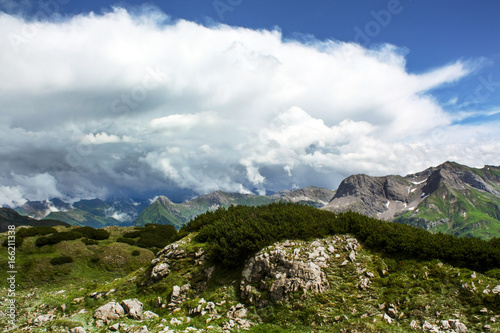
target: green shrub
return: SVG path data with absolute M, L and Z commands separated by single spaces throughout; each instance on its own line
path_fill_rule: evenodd
M 109 232 L 103 229 L 95 229 L 91 227 L 85 226 L 87 227 L 83 227 L 76 229 L 75 230 L 75 231 L 80 233 L 87 237 L 87 238 L 97 240 L 104 240 L 109 238 L 110 234 Z
M 119 237 L 117 240 L 117 242 L 125 243 L 131 245 L 135 245 L 135 240 L 129 238 Z
M 287 239 L 309 239 L 323 237 L 334 234 L 352 234 L 367 247 L 399 260 L 409 259 L 426 260 L 438 259 L 459 267 L 466 267 L 472 270 L 483 272 L 500 267 L 500 241 L 496 239 L 488 242 L 477 238 L 459 238 L 451 235 L 433 234 L 424 230 L 406 225 L 378 220 L 353 212 L 342 213 L 338 214 L 303 205 L 290 203 L 275 203 L 258 207 L 242 206 L 232 206 L 227 209 L 221 208 L 213 212 L 208 212 L 197 217 L 182 228 L 180 233 L 198 231 L 195 241 L 209 243 L 209 253 L 212 259 L 229 265 L 238 265 L 252 254 L 273 243 Z
M 16 249 L 20 248 L 22 245 L 24 238 L 22 237 L 18 237 L 16 236 L 15 238 L 14 245 Z M 3 247 L 8 247 L 9 245 L 8 238 L 6 238 L 2 244 Z
M 73 262 L 73 258 L 68 256 L 61 256 L 59 257 L 51 258 L 50 263 L 55 266 L 56 265 L 61 265 L 67 263 L 71 263 Z
M 177 231 L 174 226 L 170 225 L 147 224 L 141 232 L 140 237 L 137 241 L 136 245 L 140 247 L 149 249 L 156 248 L 163 248 L 177 239 Z
M 139 230 L 136 231 L 128 232 L 124 234 L 123 235 L 124 238 L 135 238 L 140 237 L 141 233 L 141 231 Z
M 70 231 L 66 232 L 62 232 L 58 233 L 48 236 L 38 238 L 35 243 L 36 246 L 39 247 L 46 245 L 53 245 L 66 240 L 74 240 L 82 237 L 84 236 L 80 233 L 75 231 Z
M 86 245 L 97 245 L 98 243 L 98 241 L 93 239 L 84 238 L 83 240 L 82 238 L 82 242 Z
M 492 278 L 499 279 L 500 281 L 500 269 L 493 269 L 488 271 L 484 274 L 487 276 Z
M 98 263 L 100 260 L 100 258 L 96 256 L 90 258 L 90 262 L 96 264 L 94 263 Z
M 139 256 L 140 255 L 140 251 L 139 250 L 135 250 L 131 252 L 132 256 Z
M 41 235 L 54 234 L 59 232 L 55 229 L 55 228 L 47 226 L 33 226 L 35 227 L 25 228 L 20 228 L 16 233 L 16 237 L 31 237 Z

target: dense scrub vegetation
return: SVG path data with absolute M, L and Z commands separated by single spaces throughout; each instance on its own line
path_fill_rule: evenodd
M 59 257 L 51 258 L 50 263 L 55 266 L 56 265 L 61 265 L 67 263 L 71 263 L 73 262 L 73 258 L 69 256 L 61 256 Z
M 173 225 L 146 224 L 144 227 L 136 227 L 136 230 L 124 234 L 123 237 L 118 238 L 116 241 L 152 250 L 154 253 L 180 238 L 177 231 Z
M 41 235 L 45 235 L 58 232 L 55 228 L 47 226 L 35 226 L 37 227 L 25 228 L 19 228 L 16 233 L 16 237 L 31 237 Z
M 39 247 L 46 245 L 53 245 L 58 243 L 62 241 L 79 239 L 85 237 L 84 243 L 94 244 L 96 243 L 91 241 L 92 240 L 96 241 L 101 240 L 109 239 L 110 233 L 103 229 L 95 229 L 91 227 L 80 227 L 70 231 L 62 232 L 56 232 L 44 237 L 40 237 L 36 240 L 35 245 Z
M 441 234 L 432 234 L 424 230 L 405 225 L 377 220 L 357 213 L 350 212 L 338 214 L 319 210 L 309 206 L 287 203 L 275 203 L 259 207 L 239 206 L 226 209 L 222 208 L 198 216 L 181 229 L 180 234 L 197 231 L 196 241 L 209 243 L 211 257 L 214 261 L 218 261 L 231 265 L 239 264 L 251 255 L 264 247 L 285 239 L 309 239 L 336 234 L 353 234 L 368 248 L 380 251 L 387 255 L 400 259 L 411 259 L 426 260 L 439 259 L 460 267 L 464 267 L 483 272 L 500 267 L 500 239 L 485 241 L 475 238 L 458 238 L 454 236 Z

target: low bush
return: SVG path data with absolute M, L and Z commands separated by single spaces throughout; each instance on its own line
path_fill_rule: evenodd
M 140 237 L 137 241 L 136 245 L 140 247 L 149 249 L 154 248 L 163 248 L 177 239 L 177 231 L 174 226 L 170 225 L 163 225 L 147 224 L 141 232 Z
M 84 238 L 83 240 L 82 238 L 82 242 L 86 245 L 97 245 L 98 243 L 98 241 L 93 239 Z
M 55 228 L 47 226 L 33 226 L 35 227 L 25 228 L 20 228 L 16 233 L 16 237 L 31 237 L 41 235 L 54 234 L 59 232 L 55 229 Z
M 368 248 L 382 252 L 386 255 L 400 259 L 408 259 L 427 260 L 438 259 L 459 267 L 466 267 L 472 270 L 483 272 L 500 267 L 500 242 L 497 238 L 488 242 L 477 238 L 459 238 L 451 235 L 433 234 L 424 230 L 406 225 L 378 220 L 353 212 L 340 213 L 338 214 L 303 205 L 290 203 L 274 203 L 269 205 L 257 207 L 241 206 L 232 206 L 227 209 L 221 208 L 213 212 L 208 212 L 197 217 L 181 229 L 180 233 L 198 231 L 195 241 L 209 243 L 209 252 L 212 259 L 230 265 L 237 265 L 246 260 L 250 255 L 271 244 L 287 239 L 302 239 L 307 240 L 335 234 L 352 234 Z
M 136 231 L 128 232 L 124 234 L 123 235 L 124 238 L 135 238 L 140 237 L 141 233 L 141 231 L 139 230 Z
M 83 234 L 80 233 L 75 231 L 69 231 L 67 232 L 62 232 L 51 235 L 50 236 L 40 237 L 36 240 L 35 244 L 38 248 L 39 247 L 46 245 L 53 245 L 66 240 L 73 240 L 78 239 L 83 237 Z
M 68 256 L 61 256 L 59 257 L 51 258 L 50 263 L 55 266 L 56 265 L 61 265 L 67 263 L 71 263 L 73 262 L 73 258 Z
M 135 245 L 135 240 L 129 238 L 119 237 L 117 240 L 117 242 L 125 243 L 131 245 Z
M 109 238 L 110 234 L 109 232 L 103 229 L 95 229 L 91 227 L 85 226 L 87 227 L 83 227 L 76 229 L 75 230 L 75 231 L 80 233 L 87 237 L 87 238 L 97 240 L 104 240 Z
M 131 252 L 132 256 L 139 256 L 140 255 L 140 251 L 139 250 L 135 250 Z

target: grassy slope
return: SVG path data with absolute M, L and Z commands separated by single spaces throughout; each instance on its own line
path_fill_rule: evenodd
M 429 229 L 432 232 L 439 232 L 451 234 L 459 236 L 472 236 L 486 239 L 490 239 L 494 237 L 500 237 L 500 199 L 489 193 L 475 189 L 469 186 L 467 187 L 467 191 L 460 191 L 442 185 L 436 192 L 431 195 L 418 205 L 415 211 L 408 212 L 397 217 L 395 222 L 419 226 L 427 224 L 427 221 L 441 221 L 435 226 Z
M 344 260 L 348 252 L 343 253 L 324 269 L 331 287 L 322 294 L 298 293 L 288 302 L 258 309 L 248 304 L 249 314 L 246 318 L 257 324 L 249 332 L 334 332 L 355 330 L 359 332 L 411 332 L 409 325 L 412 320 L 420 322 L 426 320 L 434 323 L 439 320 L 458 318 L 469 327 L 469 332 L 481 332 L 484 324 L 491 324 L 493 331 L 500 328 L 500 323 L 489 322 L 500 306 L 500 295 L 483 294 L 482 290 L 488 285 L 492 286 L 500 284 L 500 280 L 478 274 L 474 280 L 470 270 L 457 268 L 435 261 L 396 261 L 369 250 L 362 248 L 358 251 L 358 265 L 341 266 L 340 262 Z M 144 305 L 145 309 L 155 311 L 161 318 L 140 323 L 126 318 L 119 321 L 128 325 L 147 326 L 151 332 L 160 331 L 161 319 L 166 319 L 167 325 L 179 332 L 190 326 L 198 328 L 217 327 L 230 320 L 223 315 L 231 306 L 239 303 L 238 295 L 241 267 L 231 268 L 217 266 L 208 280 L 203 278 L 205 270 L 213 265 L 210 261 L 202 265 L 195 265 L 193 257 L 176 261 L 170 275 L 165 279 L 148 287 L 137 287 L 136 282 L 141 280 L 146 270 L 140 269 L 126 277 L 123 271 L 120 279 L 114 280 L 103 273 L 90 272 L 83 263 L 74 262 L 71 270 L 77 272 L 88 283 L 55 284 L 37 283 L 38 289 L 29 289 L 21 285 L 18 300 L 23 309 L 20 313 L 21 324 L 27 321 L 27 312 L 42 314 L 53 308 L 60 319 L 45 325 L 58 332 L 61 327 L 85 326 L 88 332 L 107 332 L 106 328 L 96 329 L 91 315 L 97 307 L 114 299 L 119 300 L 137 297 Z M 189 299 L 181 307 L 180 311 L 173 313 L 167 309 L 154 308 L 157 297 L 168 300 L 174 284 L 180 286 L 190 282 L 192 287 L 188 295 Z M 196 305 L 201 298 L 215 303 L 223 301 L 227 303 L 215 307 L 222 317 L 207 323 L 207 316 L 192 317 L 189 324 L 186 320 L 188 308 Z M 359 279 L 358 267 L 362 267 L 375 274 L 369 289 L 361 291 L 357 286 Z M 386 307 L 391 303 L 397 306 L 399 318 L 391 325 L 380 317 L 386 312 L 378 306 L 385 303 Z M 112 289 L 117 290 L 113 295 L 96 300 L 86 297 L 84 301 L 78 303 L 72 300 L 95 291 L 108 291 Z M 189 237 L 179 242 L 186 253 L 206 248 L 207 244 L 197 243 Z M 90 250 L 69 242 L 55 251 L 74 249 L 72 251 L 84 253 Z M 173 317 L 183 320 L 182 324 L 173 327 L 169 323 Z M 68 304 L 66 312 L 71 318 L 62 318 L 61 304 Z M 299 246 L 307 248 L 309 242 L 299 241 L 295 247 L 287 250 L 292 251 Z M 471 292 L 463 287 L 466 282 L 469 286 L 475 284 L 477 292 Z M 45 332 L 46 327 L 34 328 L 32 332 Z M 487 314 L 479 312 L 485 306 L 491 311 Z M 41 253 L 37 255 L 40 260 L 51 253 Z M 88 313 L 79 313 L 84 308 Z M 64 279 L 64 273 L 57 278 Z M 62 289 L 66 292 L 58 293 Z

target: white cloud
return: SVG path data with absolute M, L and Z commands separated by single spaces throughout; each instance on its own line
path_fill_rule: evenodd
M 104 132 L 100 132 L 102 133 L 92 134 L 88 134 L 83 137 L 81 141 L 81 143 L 86 144 L 97 144 L 114 143 L 119 142 L 121 141 L 120 137 L 119 137 L 115 135 L 109 135 Z
M 57 189 L 57 182 L 54 177 L 47 173 L 27 176 L 25 175 L 19 175 L 15 173 L 12 173 L 10 179 L 0 179 L 1 183 L 12 183 L 14 185 L 0 186 L 0 206 L 5 205 L 12 207 L 18 206 L 24 204 L 27 200 L 34 201 L 42 201 L 51 198 L 62 198 L 66 197 Z
M 121 8 L 103 15 L 89 14 L 52 22 L 31 22 L 6 14 L 0 14 L 0 35 L 9 37 L 0 40 L 0 101 L 2 105 L 0 187 L 4 202 L 42 196 L 101 197 L 118 193 L 145 193 L 150 197 L 171 189 L 191 189 L 199 194 L 218 189 L 240 192 L 274 190 L 309 185 L 335 187 L 342 178 L 354 172 L 381 174 L 415 171 L 451 159 L 470 164 L 500 164 L 500 157 L 493 153 L 499 143 L 498 124 L 453 125 L 458 120 L 473 116 L 474 112 L 448 113 L 433 95 L 434 89 L 458 81 L 476 69 L 472 62 L 457 61 L 419 74 L 407 72 L 404 52 L 391 44 L 372 51 L 350 42 L 309 40 L 307 44 L 283 38 L 279 31 L 254 30 L 220 25 L 209 27 L 186 21 L 169 22 L 165 14 L 155 11 L 132 14 Z M 27 185 L 32 177 L 43 190 Z M 23 36 L 23 31 L 36 31 L 30 36 Z

